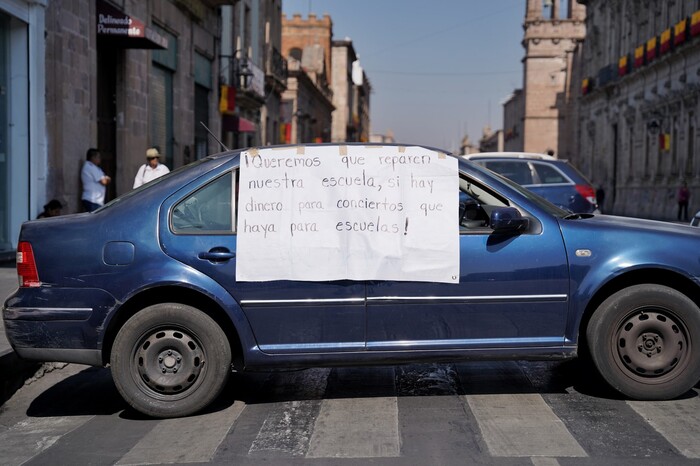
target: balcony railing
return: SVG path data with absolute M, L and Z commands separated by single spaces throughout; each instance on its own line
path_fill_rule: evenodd
M 266 61 L 265 74 L 273 78 L 282 84 L 286 83 L 287 75 L 287 61 L 277 49 L 273 45 L 268 45 L 266 57 L 267 57 Z

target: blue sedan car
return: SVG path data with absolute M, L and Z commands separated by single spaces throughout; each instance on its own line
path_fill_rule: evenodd
M 477 153 L 464 156 L 465 158 L 504 176 L 538 194 L 557 206 L 575 213 L 599 213 L 595 190 L 591 184 L 581 172 L 565 160 L 557 159 L 549 155 L 530 153 L 506 152 L 502 153 Z
M 185 416 L 203 409 L 221 393 L 232 368 L 245 371 L 331 366 L 495 359 L 563 359 L 589 355 L 604 379 L 624 396 L 642 400 L 670 399 L 687 393 L 700 378 L 700 233 L 688 226 L 593 214 L 572 214 L 477 164 L 422 146 L 311 145 L 229 151 L 202 159 L 120 197 L 95 212 L 31 221 L 22 225 L 16 254 L 20 287 L 3 305 L 7 337 L 19 356 L 32 360 L 70 362 L 110 367 L 116 386 L 126 401 L 137 410 L 153 417 Z M 300 254 L 278 245 L 276 237 L 301 245 Z M 279 170 L 263 177 L 253 170 Z M 353 173 L 337 172 L 338 163 Z

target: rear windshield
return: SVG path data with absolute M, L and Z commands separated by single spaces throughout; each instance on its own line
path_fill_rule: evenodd
M 126 199 L 143 191 L 151 188 L 182 172 L 182 171 L 190 169 L 200 164 L 210 160 L 209 158 L 204 158 L 183 166 L 182 166 L 172 171 L 165 175 L 155 179 L 135 189 L 121 195 L 94 211 L 95 212 L 108 208 Z

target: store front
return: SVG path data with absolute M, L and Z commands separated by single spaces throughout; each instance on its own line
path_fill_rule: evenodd
M 8 122 L 8 96 L 5 91 L 0 94 L 0 204 L 0 250 L 10 250 L 11 248 L 9 225 L 9 208 L 11 204 L 9 170 L 9 161 L 7 152 Z M 6 89 L 8 83 L 7 46 L 9 39 L 9 29 L 10 19 L 7 15 L 0 13 L 0 89 Z
M 44 87 L 44 13 L 46 1 L 18 2 L 0 4 L 0 90 L 0 146 L 0 260 L 13 259 L 22 222 L 36 217 L 44 199 L 46 175 L 46 157 Z
M 142 49 L 163 50 L 168 48 L 168 43 L 174 40 L 155 27 L 146 26 L 142 20 L 124 12 L 102 0 L 96 2 L 97 66 L 97 146 L 101 154 L 103 171 L 113 179 L 107 187 L 107 201 L 117 197 L 117 185 L 127 183 L 128 180 L 119 180 L 117 137 L 118 105 L 118 77 L 124 73 L 125 51 L 129 49 Z M 149 91 L 152 99 L 157 99 L 162 108 L 166 108 L 167 99 L 172 99 L 172 79 L 169 72 L 161 67 L 154 66 L 154 74 Z M 167 113 L 152 122 L 152 128 L 162 129 L 162 139 L 155 138 L 150 145 L 157 146 L 165 155 L 163 162 L 171 166 L 171 148 L 167 146 Z M 159 63 L 154 57 L 154 65 Z

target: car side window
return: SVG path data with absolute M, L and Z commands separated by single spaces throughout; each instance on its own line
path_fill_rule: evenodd
M 539 163 L 533 163 L 539 177 L 541 184 L 555 184 L 570 183 L 570 181 L 558 170 L 554 167 L 550 165 Z
M 495 207 L 503 207 L 509 205 L 508 201 L 494 193 L 467 177 L 462 176 L 460 179 L 459 202 L 459 224 L 461 233 L 478 233 L 487 234 L 491 233 L 490 222 L 490 216 L 491 210 Z
M 534 184 L 533 177 L 529 164 L 525 161 L 487 161 L 485 166 L 489 169 L 521 185 L 529 185 Z
M 171 212 L 171 226 L 173 231 L 180 234 L 225 233 L 233 233 L 235 215 L 232 194 L 235 190 L 234 183 L 235 178 L 231 172 L 227 172 L 198 190 L 192 193 L 175 205 Z

